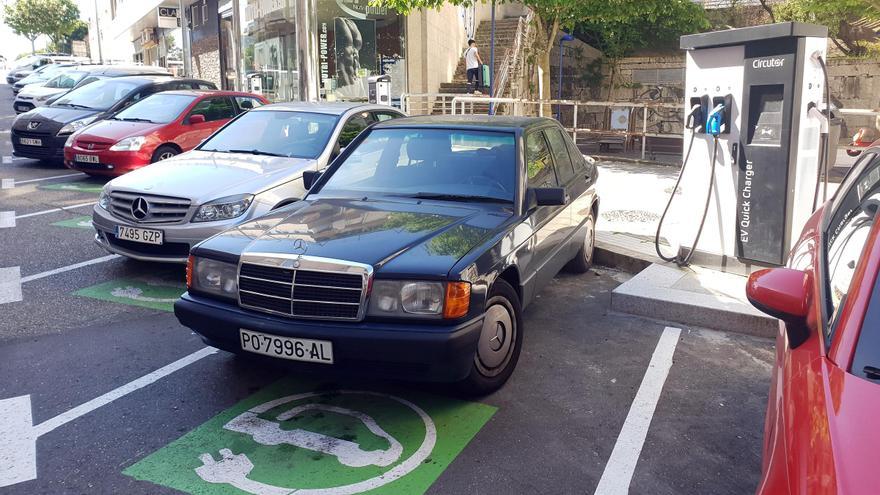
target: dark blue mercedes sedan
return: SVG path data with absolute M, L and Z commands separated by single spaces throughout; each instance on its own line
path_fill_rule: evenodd
M 313 171 L 303 178 L 309 191 L 304 199 L 204 241 L 193 248 L 187 268 L 188 291 L 175 303 L 175 315 L 209 344 L 242 355 L 266 355 L 312 371 L 369 374 L 398 379 L 455 382 L 466 392 L 485 395 L 504 384 L 515 368 L 523 341 L 523 309 L 563 266 L 582 273 L 591 266 L 599 201 L 595 186 L 597 171 L 592 160 L 582 155 L 559 124 L 551 119 L 477 116 L 431 116 L 389 120 L 366 129 L 323 172 Z

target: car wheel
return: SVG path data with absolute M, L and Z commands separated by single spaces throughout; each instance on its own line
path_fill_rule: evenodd
M 152 163 L 167 159 L 179 154 L 179 150 L 171 146 L 163 145 L 156 149 L 152 157 L 151 162 Z
M 581 245 L 576 255 L 566 266 L 567 270 L 577 273 L 584 273 L 588 271 L 592 265 L 595 243 L 595 220 L 592 210 L 585 221 L 585 231 Z
M 469 395 L 485 395 L 498 389 L 508 380 L 517 364 L 522 345 L 522 322 L 520 301 L 515 291 L 506 281 L 498 279 L 489 294 L 485 315 L 470 374 L 459 384 L 458 389 Z

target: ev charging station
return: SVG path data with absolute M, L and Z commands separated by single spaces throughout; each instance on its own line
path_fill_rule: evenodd
M 783 23 L 682 36 L 680 45 L 686 52 L 684 160 L 677 188 L 673 191 L 657 232 L 657 252 L 664 259 L 684 265 L 690 262 L 726 271 L 748 273 L 753 265 L 783 265 L 793 242 L 814 209 L 823 165 L 827 169 L 834 144 L 828 142 L 828 113 L 821 111 L 829 105 L 824 63 L 827 46 L 827 27 L 800 23 Z M 672 248 L 660 246 L 661 228 Z M 672 221 L 664 228 L 666 216 Z

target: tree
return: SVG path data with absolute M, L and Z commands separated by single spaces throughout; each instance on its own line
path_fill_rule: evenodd
M 61 48 L 68 41 L 67 37 L 76 30 L 79 25 L 79 11 L 73 0 L 16 0 L 14 4 L 4 6 L 5 21 L 15 33 L 24 36 L 32 42 L 32 51 L 35 52 L 34 41 L 40 34 L 47 35 L 55 48 Z
M 853 26 L 854 22 L 864 18 L 870 20 L 880 20 L 880 4 L 875 0 L 789 0 L 773 8 L 775 18 L 781 21 L 797 21 L 808 22 L 828 26 L 830 39 L 845 55 L 860 56 L 867 54 L 870 39 L 873 33 L 866 36 Z
M 577 27 L 583 27 L 596 34 L 595 39 L 602 40 L 604 48 L 614 51 L 612 58 L 620 56 L 643 43 L 691 32 L 708 27 L 702 8 L 688 0 L 519 0 L 533 11 L 536 30 L 535 44 L 530 48 L 538 66 L 543 70 L 543 88 L 550 88 L 550 52 L 561 30 L 573 31 Z M 392 8 L 405 15 L 414 9 L 427 8 L 439 9 L 445 3 L 465 6 L 474 4 L 477 0 L 373 0 L 374 4 Z M 513 0 L 498 0 L 499 4 Z M 547 90 L 544 96 L 550 96 Z

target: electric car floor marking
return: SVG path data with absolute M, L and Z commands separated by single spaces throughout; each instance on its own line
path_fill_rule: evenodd
M 150 281 L 125 278 L 102 283 L 78 290 L 73 295 L 107 301 L 169 312 L 173 311 L 173 304 L 186 289 L 182 286 L 174 286 L 173 282 L 162 282 L 154 283 Z
M 0 443 L 0 459 L 5 460 L 0 466 L 0 487 L 12 485 L 37 478 L 36 459 L 36 442 L 37 438 L 122 397 L 147 386 L 218 351 L 212 347 L 205 347 L 197 351 L 167 365 L 45 421 L 32 427 L 32 419 L 30 395 L 19 396 L 0 401 L 0 430 L 3 434 L 4 443 Z
M 113 254 L 77 263 L 63 267 L 27 276 L 22 278 L 20 282 L 24 283 L 40 279 L 73 270 L 83 267 L 102 263 L 119 258 L 121 256 Z
M 74 174 L 69 174 L 53 176 L 34 179 L 30 179 L 22 181 L 16 181 L 17 185 L 42 181 L 49 180 L 81 176 L 86 175 L 82 173 L 72 173 Z
M 78 204 L 74 205 L 55 208 L 50 209 L 16 216 L 16 219 L 20 219 L 43 215 L 47 214 L 79 208 L 87 206 L 92 206 L 96 203 L 93 201 L 91 202 Z
M 595 492 L 596 495 L 624 495 L 628 493 L 631 480 L 665 382 L 673 362 L 673 357 L 682 329 L 667 326 L 661 335 L 638 391 L 636 395 Z

